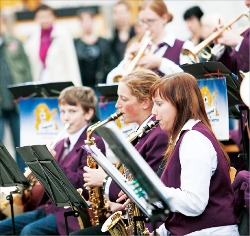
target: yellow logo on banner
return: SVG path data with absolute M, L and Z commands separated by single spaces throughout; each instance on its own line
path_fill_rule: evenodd
M 57 112 L 57 110 L 55 109 L 50 110 L 46 103 L 42 103 L 36 106 L 35 112 L 36 122 L 35 127 L 37 131 L 41 131 L 42 132 L 47 131 L 58 130 L 58 126 L 52 118 Z

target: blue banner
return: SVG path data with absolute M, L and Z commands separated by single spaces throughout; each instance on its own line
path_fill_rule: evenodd
M 224 76 L 223 78 L 209 79 L 205 79 L 197 80 L 205 105 L 206 111 L 214 132 L 218 140 L 228 140 L 229 138 L 229 122 L 228 101 L 226 83 L 226 79 Z
M 60 120 L 58 104 L 58 98 L 28 98 L 26 99 L 19 99 L 20 117 L 20 122 L 21 146 L 41 144 L 47 145 L 53 142 L 54 140 L 63 128 L 63 125 Z

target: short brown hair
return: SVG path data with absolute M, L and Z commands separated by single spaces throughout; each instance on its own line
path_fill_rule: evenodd
M 49 11 L 55 16 L 56 16 L 56 12 L 55 9 L 47 5 L 43 4 L 40 5 L 36 8 L 34 12 L 35 14 L 35 15 L 40 11 Z
M 97 98 L 93 89 L 89 87 L 84 86 L 80 87 L 70 86 L 61 91 L 61 92 L 58 99 L 58 104 L 61 105 L 66 104 L 74 106 L 80 104 L 83 110 L 87 112 L 90 110 L 88 109 L 94 109 L 94 111 L 95 111 L 97 103 Z

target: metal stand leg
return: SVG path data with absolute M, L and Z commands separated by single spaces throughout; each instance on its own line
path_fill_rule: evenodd
M 66 235 L 70 235 L 69 234 L 68 222 L 67 217 L 70 216 L 78 217 L 79 215 L 80 214 L 76 211 L 70 211 L 68 212 L 64 212 L 65 223 L 66 231 Z
M 13 195 L 11 194 L 16 194 L 16 193 L 20 194 L 20 192 L 18 189 L 14 191 L 11 191 L 9 195 L 6 196 L 6 198 L 10 203 L 11 211 L 12 225 L 12 229 L 13 235 L 16 235 L 15 223 L 14 214 L 14 210 L 13 203 L 14 205 Z

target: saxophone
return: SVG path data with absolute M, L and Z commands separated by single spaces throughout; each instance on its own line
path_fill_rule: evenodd
M 150 234 L 148 230 L 145 226 L 145 225 L 144 221 L 140 220 L 138 221 L 134 221 L 134 217 L 141 218 L 143 215 L 140 210 L 136 205 L 136 204 L 132 202 L 128 204 L 126 208 L 125 208 L 128 221 L 128 226 L 125 224 L 121 217 L 121 213 L 120 211 L 116 212 L 109 217 L 106 221 L 102 227 L 102 232 L 104 232 L 109 231 L 112 236 L 125 235 L 129 236 L 134 235 L 145 235 L 149 235 Z M 136 138 L 145 132 L 147 132 L 154 128 L 158 125 L 159 121 L 155 120 L 157 121 L 151 121 L 143 127 L 138 130 L 130 135 L 128 138 L 128 142 L 133 142 Z M 133 177 L 130 171 L 123 164 L 123 168 L 124 172 L 123 174 L 128 181 L 133 181 Z
M 102 188 L 98 187 L 90 187 L 88 188 L 87 188 L 89 196 L 89 200 L 88 200 L 91 204 L 89 211 L 92 226 L 97 225 L 104 222 L 106 218 L 105 219 L 105 214 L 107 211 L 109 207 L 107 202 L 104 196 Z M 96 139 L 92 136 L 94 132 L 97 128 L 102 126 L 111 121 L 113 121 L 120 117 L 123 113 L 115 113 L 111 115 L 108 118 L 102 122 L 100 121 L 94 124 L 87 129 L 87 138 L 84 142 L 88 145 L 96 145 L 95 140 Z M 87 155 L 87 166 L 94 169 L 98 168 L 97 164 L 94 159 L 91 155 Z

